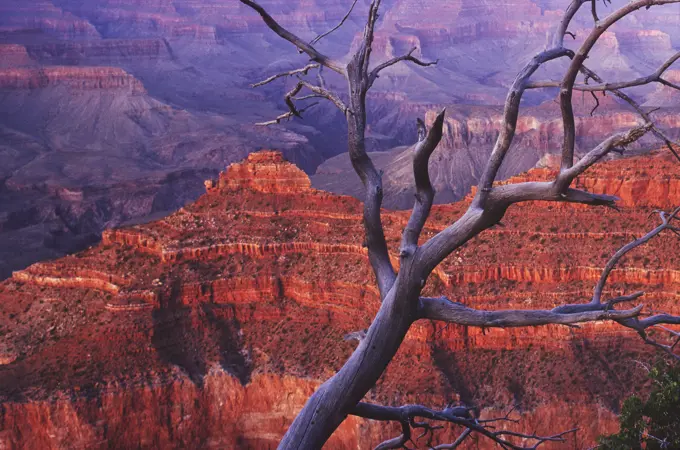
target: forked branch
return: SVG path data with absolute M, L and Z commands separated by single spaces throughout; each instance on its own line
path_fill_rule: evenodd
M 428 216 L 433 203 L 435 192 L 429 176 L 429 159 L 442 138 L 445 108 L 437 116 L 429 132 L 426 129 L 424 122 L 419 120 L 418 142 L 415 147 L 413 159 L 413 170 L 416 190 L 415 197 L 415 203 L 409 220 L 403 234 L 401 248 L 402 253 L 412 254 L 417 246 L 419 238 Z
M 302 117 L 302 113 L 318 103 L 318 101 L 299 110 L 294 102 L 312 98 L 325 98 L 330 101 L 342 112 L 346 115 L 348 108 L 340 98 L 328 90 L 319 86 L 314 85 L 304 80 L 299 80 L 297 84 L 288 92 L 285 94 L 284 99 L 289 111 L 278 116 L 274 120 L 257 123 L 255 125 L 264 126 L 278 124 L 283 120 L 289 120 L 295 117 Z M 314 94 L 308 96 L 300 97 L 296 97 L 304 87 L 309 90 Z
M 654 123 L 651 117 L 651 113 L 644 110 L 641 105 L 629 96 L 618 89 L 611 90 L 613 94 L 627 103 L 644 119 L 646 123 L 653 123 L 652 132 L 658 139 L 662 141 L 676 158 L 680 162 L 680 156 L 675 150 L 674 145 L 680 147 L 680 144 L 675 143 L 662 132 Z M 593 71 L 585 66 L 582 66 L 580 70 L 585 76 L 587 80 L 592 78 L 594 80 L 599 83 L 604 83 L 603 79 L 600 77 Z
M 547 442 L 565 442 L 564 436 L 578 430 L 574 429 L 549 436 L 544 436 L 516 432 L 508 430 L 493 430 L 491 423 L 506 419 L 504 418 L 481 421 L 475 419 L 470 413 L 473 409 L 465 407 L 447 408 L 440 411 L 432 409 L 422 405 L 407 405 L 399 407 L 385 406 L 361 402 L 351 410 L 350 414 L 368 419 L 382 421 L 398 421 L 402 427 L 402 434 L 398 437 L 386 441 L 380 444 L 376 449 L 391 449 L 402 448 L 411 438 L 411 427 L 416 418 L 426 419 L 463 426 L 472 432 L 478 433 L 490 439 L 498 444 L 503 448 L 517 450 L 533 450 Z M 513 437 L 525 442 L 530 441 L 532 445 L 518 445 L 508 439 L 508 437 Z M 434 448 L 456 448 L 449 444 Z M 461 442 L 468 435 L 464 433 L 457 441 Z
M 560 172 L 555 181 L 555 185 L 558 192 L 564 192 L 570 185 L 576 177 L 580 175 L 614 150 L 623 148 L 637 141 L 653 128 L 653 124 L 650 122 L 632 129 L 624 133 L 618 133 L 609 137 L 594 149 L 589 152 L 585 155 L 573 166 Z
M 647 76 L 628 81 L 610 83 L 588 84 L 574 84 L 573 89 L 578 91 L 595 92 L 612 91 L 626 88 L 642 86 L 653 83 L 660 83 L 676 89 L 680 90 L 680 86 L 675 85 L 662 78 L 663 74 L 677 61 L 680 59 L 680 51 L 670 58 L 653 73 Z M 561 81 L 536 81 L 528 83 L 527 89 L 546 88 L 557 88 L 561 86 Z
M 259 13 L 266 25 L 273 31 L 282 38 L 290 42 L 310 57 L 310 59 L 340 74 L 344 74 L 345 71 L 341 64 L 321 53 L 312 46 L 280 25 L 263 7 L 256 2 L 251 0 L 239 0 L 244 4 L 250 7 Z
M 562 170 L 569 169 L 573 164 L 575 144 L 575 121 L 572 102 L 573 91 L 577 76 L 590 52 L 599 39 L 607 30 L 621 19 L 642 8 L 648 9 L 653 6 L 666 4 L 679 3 L 680 0 L 634 0 L 613 12 L 603 20 L 597 23 L 573 57 L 570 65 L 566 72 L 560 85 L 560 104 L 562 115 L 564 137 L 563 141 L 561 166 Z
M 644 331 L 648 328 L 665 324 L 676 325 L 680 324 L 680 316 L 660 314 L 640 319 L 642 305 L 626 310 L 615 310 L 616 304 L 637 300 L 645 293 L 640 292 L 615 298 L 602 303 L 602 293 L 611 272 L 625 254 L 646 243 L 666 230 L 676 233 L 680 231 L 676 225 L 680 220 L 680 206 L 670 213 L 658 211 L 661 220 L 661 224 L 643 236 L 621 247 L 607 263 L 595 287 L 593 297 L 589 303 L 564 305 L 550 310 L 509 310 L 489 311 L 477 310 L 443 297 L 437 298 L 419 298 L 419 318 L 448 322 L 461 325 L 483 327 L 521 327 L 553 324 L 568 325 L 601 320 L 612 320 L 639 333 L 646 342 L 662 349 L 676 358 L 680 358 L 672 352 L 677 344 L 666 346 L 655 341 L 648 337 Z
M 302 68 L 280 73 L 273 75 L 262 81 L 255 83 L 250 86 L 254 88 L 262 86 L 272 82 L 279 78 L 285 77 L 302 74 L 307 76 L 309 70 L 320 67 L 320 65 L 315 63 L 316 64 L 309 64 Z
M 350 16 L 352 12 L 358 1 L 359 0 L 354 0 L 351 6 L 346 14 L 337 25 L 328 31 L 319 35 L 310 41 L 310 45 L 313 45 L 320 41 L 323 38 L 329 35 L 343 26 L 344 24 Z
M 421 60 L 413 56 L 413 54 L 417 48 L 413 47 L 407 54 L 396 57 L 389 60 L 379 65 L 372 70 L 369 75 L 368 80 L 368 86 L 369 88 L 373 85 L 375 81 L 379 76 L 380 72 L 387 68 L 392 66 L 400 62 L 405 61 L 411 62 L 422 67 L 426 67 L 438 64 L 438 60 L 433 61 L 429 62 Z

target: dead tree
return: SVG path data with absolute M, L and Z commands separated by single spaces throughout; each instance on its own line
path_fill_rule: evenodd
M 628 82 L 606 83 L 584 64 L 591 50 L 602 34 L 618 21 L 637 10 L 680 2 L 676 0 L 634 0 L 602 19 L 597 14 L 597 0 L 572 0 L 558 26 L 549 48 L 537 54 L 522 68 L 509 90 L 505 103 L 503 124 L 471 204 L 462 216 L 445 229 L 422 244 L 419 239 L 433 203 L 434 191 L 428 173 L 429 159 L 441 139 L 445 111 L 439 114 L 429 130 L 419 121 L 418 140 L 413 153 L 413 169 L 416 190 L 414 207 L 403 234 L 399 254 L 399 270 L 395 271 L 389 256 L 381 220 L 382 180 L 365 149 L 366 95 L 382 71 L 402 61 L 427 66 L 437 63 L 424 61 L 414 56 L 415 50 L 371 67 L 371 52 L 381 0 L 371 0 L 361 43 L 346 65 L 322 53 L 315 46 L 328 32 L 308 43 L 283 27 L 253 0 L 239 0 L 258 12 L 269 28 L 309 57 L 311 62 L 303 68 L 275 75 L 256 85 L 262 85 L 282 77 L 296 77 L 296 84 L 284 97 L 289 111 L 264 125 L 299 116 L 305 110 L 296 104 L 310 98 L 324 98 L 332 102 L 345 116 L 348 126 L 348 149 L 351 161 L 365 188 L 363 219 L 368 257 L 380 290 L 381 306 L 371 325 L 344 366 L 311 396 L 284 436 L 278 448 L 307 450 L 320 448 L 348 415 L 401 423 L 402 435 L 378 445 L 378 449 L 403 448 L 409 442 L 414 427 L 429 432 L 437 427 L 417 419 L 461 425 L 465 429 L 456 442 L 434 448 L 456 448 L 470 433 L 478 433 L 509 449 L 535 448 L 547 441 L 562 441 L 569 431 L 551 436 L 528 435 L 509 431 L 494 431 L 493 421 L 476 420 L 467 408 L 432 409 L 422 405 L 384 406 L 362 402 L 363 397 L 372 388 L 396 353 L 412 323 L 422 319 L 482 327 L 524 327 L 551 324 L 572 325 L 588 321 L 609 320 L 637 331 L 646 341 L 674 356 L 675 345 L 666 345 L 648 338 L 645 329 L 663 324 L 680 324 L 680 317 L 662 314 L 647 317 L 641 305 L 628 309 L 615 309 L 620 304 L 641 298 L 642 292 L 606 300 L 602 298 L 603 288 L 611 271 L 624 254 L 666 230 L 678 233 L 677 221 L 680 208 L 670 213 L 660 212 L 661 224 L 646 235 L 621 248 L 606 266 L 590 300 L 546 310 L 512 310 L 484 311 L 471 308 L 445 298 L 425 298 L 420 294 L 431 272 L 449 255 L 479 233 L 499 223 L 510 205 L 536 200 L 573 203 L 615 208 L 617 198 L 571 188 L 572 181 L 610 153 L 620 151 L 648 133 L 656 135 L 675 153 L 674 144 L 652 122 L 651 115 L 620 90 L 653 82 L 679 88 L 663 78 L 664 72 L 680 57 L 677 53 L 651 75 Z M 564 133 L 560 171 L 553 181 L 493 185 L 513 140 L 522 97 L 526 89 L 558 87 Z M 641 125 L 609 137 L 578 160 L 574 160 L 575 128 L 572 98 L 574 90 L 611 92 L 628 102 L 641 116 Z M 587 3 L 591 4 L 595 25 L 577 51 L 565 47 L 564 40 L 573 17 Z M 542 65 L 561 58 L 569 58 L 570 64 L 562 80 L 531 81 L 532 76 Z M 321 74 L 322 69 L 332 70 L 346 79 L 348 91 L 341 95 L 328 88 Z M 513 437 L 533 442 L 528 448 L 513 442 Z M 315 83 L 304 77 L 313 70 L 319 70 Z M 357 1 L 349 12 L 332 32 L 344 23 Z

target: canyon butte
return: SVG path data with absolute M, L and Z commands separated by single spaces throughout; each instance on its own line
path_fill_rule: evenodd
M 0 449 L 122 448 L 273 448 L 313 390 L 341 366 L 356 344 L 353 337 L 371 322 L 380 301 L 363 243 L 360 201 L 315 189 L 307 175 L 276 151 L 259 151 L 205 182 L 205 194 L 162 220 L 105 231 L 101 243 L 67 257 L 31 265 L 0 284 Z M 621 399 L 649 388 L 644 366 L 659 356 L 633 332 L 608 322 L 587 323 L 579 328 L 556 326 L 488 330 L 423 321 L 417 322 L 382 378 L 367 398 L 385 404 L 425 403 L 430 405 L 463 404 L 479 406 L 483 417 L 503 415 L 513 405 L 522 422 L 501 425 L 517 430 L 547 434 L 579 427 L 564 445 L 545 448 L 588 448 L 599 434 L 616 430 Z M 575 182 L 576 186 L 621 197 L 620 211 L 536 202 L 512 207 L 501 225 L 484 232 L 449 256 L 428 281 L 426 295 L 443 295 L 478 308 L 549 308 L 568 302 L 587 301 L 606 261 L 616 249 L 656 225 L 649 211 L 680 205 L 680 166 L 666 151 L 601 163 Z M 676 236 L 661 236 L 630 254 L 612 274 L 605 296 L 644 289 L 649 308 L 679 315 L 680 257 Z M 332 437 L 327 449 L 368 448 L 397 433 L 397 428 L 349 417 Z M 469 199 L 433 207 L 424 238 L 442 229 L 462 213 Z M 400 234 L 409 216 L 402 211 L 383 212 L 388 245 L 396 263 Z M 555 174 L 549 163 L 514 179 L 547 179 Z M 437 440 L 455 439 L 455 429 L 437 430 Z M 468 448 L 491 448 L 491 441 L 470 439 Z
M 358 195 L 354 174 L 348 171 L 343 120 L 323 103 L 303 118 L 274 127 L 258 128 L 252 124 L 271 119 L 286 109 L 281 97 L 292 82 L 283 80 L 258 90 L 249 85 L 280 71 L 305 65 L 305 58 L 270 32 L 255 13 L 239 2 L 227 0 L 0 0 L 0 280 L 38 260 L 58 257 L 97 243 L 105 228 L 162 217 L 201 195 L 202 181 L 259 148 L 276 148 L 311 176 L 314 187 L 343 194 Z M 415 141 L 415 119 L 447 106 L 449 115 L 433 178 L 440 203 L 461 200 L 475 183 L 498 132 L 498 119 L 507 89 L 522 64 L 543 47 L 566 3 L 562 0 L 509 0 L 502 3 L 476 0 L 386 0 L 373 51 L 375 61 L 387 59 L 414 48 L 421 58 L 440 61 L 436 67 L 393 67 L 382 74 L 369 98 L 369 146 L 385 173 L 386 207 L 410 207 L 412 192 L 405 147 Z M 633 15 L 605 34 L 590 56 L 593 67 L 608 81 L 645 75 L 679 48 L 680 9 L 674 6 Z M 532 168 L 559 147 L 560 124 L 552 90 L 527 96 L 520 136 L 500 176 L 509 177 Z M 266 0 L 261 3 L 284 25 L 308 40 L 336 25 L 346 14 L 349 2 L 342 0 Z M 595 102 L 587 95 L 575 102 L 579 108 L 579 152 L 589 149 L 604 135 L 627 128 L 636 116 L 610 97 L 600 99 L 602 105 L 590 116 Z M 671 137 L 678 138 L 678 94 L 663 86 L 634 91 L 645 108 L 661 107 L 655 118 Z M 368 4 L 361 0 L 344 26 L 320 42 L 320 49 L 343 60 L 360 35 Z M 574 19 L 572 47 L 580 44 L 593 19 L 585 12 Z M 657 144 L 645 139 L 630 151 L 647 151 Z M 541 72 L 547 79 L 564 69 L 558 63 L 552 71 Z M 666 78 L 678 83 L 680 71 L 671 69 Z M 328 75 L 328 86 L 337 86 L 338 80 Z

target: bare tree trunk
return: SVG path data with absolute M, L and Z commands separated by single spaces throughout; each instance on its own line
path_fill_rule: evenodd
M 283 449 L 320 449 L 354 407 L 376 383 L 399 348 L 416 315 L 417 291 L 409 298 L 406 284 L 398 278 L 393 288 L 387 295 L 365 337 L 338 373 L 324 383 L 309 399 L 288 430 L 278 448 Z
M 347 76 L 349 83 L 349 109 L 346 113 L 348 126 L 348 148 L 351 160 L 367 191 L 364 207 L 364 222 L 371 265 L 375 268 L 383 302 L 367 333 L 351 356 L 338 373 L 324 383 L 310 398 L 285 435 L 278 449 L 320 449 L 354 407 L 376 383 L 398 350 L 417 314 L 418 297 L 420 292 L 420 282 L 414 283 L 410 274 L 411 261 L 406 261 L 395 281 L 390 261 L 383 261 L 388 254 L 382 227 L 377 229 L 373 226 L 380 223 L 380 210 L 382 199 L 382 179 L 367 154 L 365 148 L 367 73 L 366 63 L 370 47 L 364 47 L 357 52 L 347 68 Z

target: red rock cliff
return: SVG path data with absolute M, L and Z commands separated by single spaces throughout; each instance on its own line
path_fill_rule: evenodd
M 61 260 L 35 264 L 0 285 L 0 447 L 14 449 L 82 447 L 207 448 L 271 448 L 314 388 L 339 368 L 355 344 L 342 337 L 367 326 L 378 308 L 378 296 L 362 244 L 361 205 L 357 200 L 312 189 L 306 176 L 275 152 L 265 151 L 229 167 L 198 201 L 160 221 L 106 232 L 102 244 Z M 634 336 L 609 323 L 590 323 L 577 330 L 555 326 L 524 329 L 487 330 L 422 322 L 414 325 L 404 345 L 369 398 L 384 403 L 422 402 L 436 406 L 459 400 L 480 405 L 486 417 L 509 405 L 518 405 L 524 419 L 518 429 L 547 433 L 580 426 L 569 446 L 587 448 L 599 433 L 613 430 L 620 401 L 632 390 L 645 389 L 645 373 L 631 368 L 630 360 L 650 361 L 655 355 Z M 648 212 L 659 205 L 648 188 L 640 190 L 641 206 L 624 204 L 622 212 L 533 204 L 511 208 L 501 228 L 486 231 L 450 256 L 433 275 L 425 288 L 428 295 L 444 294 L 478 308 L 549 308 L 561 303 L 587 301 L 597 274 L 613 251 L 651 225 Z M 677 246 L 677 239 L 663 236 L 631 255 L 613 274 L 605 296 L 644 288 L 649 306 L 679 314 L 680 255 L 663 250 Z M 397 430 L 350 418 L 334 435 L 327 448 L 344 449 L 369 447 Z M 605 163 L 591 174 L 594 179 L 646 167 L 636 178 L 650 182 L 664 169 L 673 180 L 679 172 L 664 156 L 659 155 Z M 434 207 L 426 234 L 438 232 L 463 212 L 466 202 Z M 395 253 L 407 214 L 385 211 L 384 219 L 389 247 Z M 616 185 L 593 181 L 605 191 Z M 454 435 L 447 430 L 438 436 L 444 441 Z M 475 448 L 492 447 L 482 439 Z M 680 199 L 670 196 L 663 205 Z
M 141 82 L 120 68 L 108 67 L 64 67 L 49 67 L 30 69 L 0 69 L 0 89 L 37 89 L 60 85 L 82 90 L 97 89 L 128 89 L 135 93 L 144 93 L 145 90 Z

